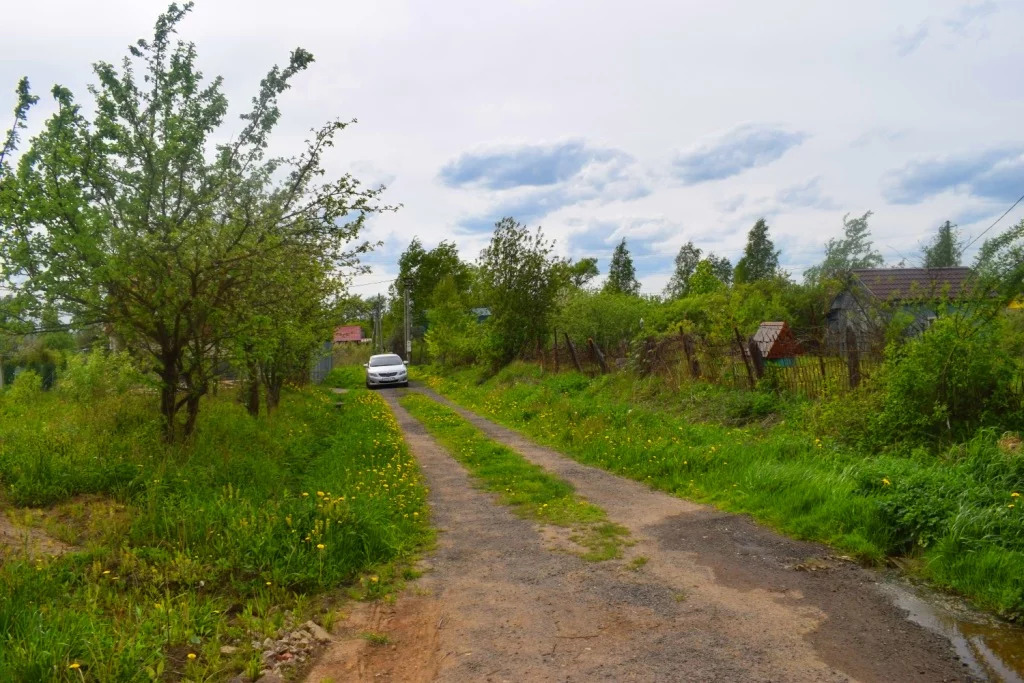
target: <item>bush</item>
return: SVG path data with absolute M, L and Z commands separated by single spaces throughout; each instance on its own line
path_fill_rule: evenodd
M 1012 363 L 1000 347 L 1000 325 L 993 320 L 955 313 L 940 318 L 924 333 L 903 343 L 892 342 L 888 345 L 881 375 L 883 393 L 881 411 L 876 424 L 879 439 L 888 443 L 904 440 L 916 443 L 931 443 L 968 438 L 981 426 L 1006 424 L 1012 417 L 1014 399 L 1011 393 L 1011 382 L 1014 371 Z
M 98 348 L 87 355 L 73 355 L 68 358 L 66 367 L 59 377 L 57 385 L 59 390 L 75 400 L 97 399 L 114 394 L 122 393 L 143 383 L 144 379 L 130 355 L 124 352 L 109 354 Z

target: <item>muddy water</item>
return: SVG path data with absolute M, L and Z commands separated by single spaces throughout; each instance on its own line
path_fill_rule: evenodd
M 942 604 L 935 596 L 922 594 L 913 588 L 901 583 L 894 583 L 884 586 L 896 605 L 907 611 L 909 620 L 949 638 L 962 661 L 966 662 L 975 675 L 990 680 L 1011 683 L 1024 683 L 1024 628 L 997 621 L 959 606 L 949 607 Z

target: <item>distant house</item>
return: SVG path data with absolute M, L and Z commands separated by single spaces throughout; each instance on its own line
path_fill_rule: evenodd
M 361 325 L 343 325 L 335 328 L 333 339 L 333 344 L 346 343 L 358 343 L 369 340 L 364 339 Z
M 481 307 L 471 309 L 471 313 L 476 317 L 478 323 L 482 323 L 490 317 L 491 317 L 491 312 L 489 308 Z
M 827 318 L 829 345 L 845 350 L 847 329 L 852 329 L 858 340 L 858 347 L 867 348 L 881 343 L 885 326 L 896 312 L 911 314 L 912 319 L 907 329 L 909 334 L 918 334 L 928 327 L 950 300 L 959 297 L 969 291 L 972 271 L 965 267 L 942 268 L 853 269 L 846 286 L 833 300 Z

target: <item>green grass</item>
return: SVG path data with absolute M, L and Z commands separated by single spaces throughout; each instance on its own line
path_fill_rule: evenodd
M 359 365 L 343 365 L 332 369 L 325 378 L 323 384 L 328 387 L 332 387 L 350 389 L 364 388 L 366 380 L 366 369 Z
M 14 509 L 14 518 L 60 520 L 80 548 L 64 556 L 36 561 L 9 552 L 0 563 L 0 668 L 6 680 L 71 680 L 132 681 L 154 676 L 208 680 L 257 666 L 258 656 L 248 645 L 284 627 L 288 611 L 301 620 L 320 613 L 347 589 L 373 598 L 400 580 L 401 564 L 430 539 L 424 485 L 385 403 L 365 390 L 338 397 L 316 388 L 288 391 L 273 416 L 251 419 L 233 396 L 219 396 L 206 403 L 192 444 L 171 447 L 162 443 L 154 395 L 139 388 L 84 400 L 59 391 L 0 393 L 0 480 L 8 506 L 39 506 L 37 510 Z M 221 656 L 220 645 L 238 644 L 238 654 Z
M 536 521 L 571 528 L 571 540 L 587 549 L 581 556 L 595 562 L 619 557 L 626 532 L 624 528 L 609 522 L 603 509 L 577 496 L 570 484 L 525 459 L 513 450 L 488 438 L 479 430 L 452 410 L 421 394 L 410 393 L 399 400 L 410 413 L 424 424 L 429 432 L 489 490 L 497 493 L 501 502 L 512 507 L 517 514 Z
M 478 369 L 462 371 L 442 377 L 418 367 L 419 378 L 459 403 L 582 461 L 627 476 L 680 496 L 751 515 L 795 537 L 825 541 L 868 562 L 882 562 L 886 556 L 906 556 L 916 572 L 938 584 L 964 594 L 982 606 L 1012 618 L 1024 616 L 1024 507 L 1014 493 L 1024 494 L 1024 456 L 999 449 L 997 433 L 981 432 L 972 440 L 941 453 L 917 451 L 900 455 L 857 451 L 834 442 L 824 434 L 815 434 L 812 405 L 755 392 L 739 392 L 697 383 L 671 389 L 658 379 L 639 379 L 626 372 L 592 379 L 575 373 L 546 374 L 533 365 L 515 364 L 485 382 Z

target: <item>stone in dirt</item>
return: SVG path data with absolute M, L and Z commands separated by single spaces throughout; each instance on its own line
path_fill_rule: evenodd
M 220 648 L 220 653 L 224 655 L 229 656 L 238 652 L 238 648 L 234 646 L 225 645 Z
M 284 683 L 284 678 L 279 674 L 275 672 L 264 672 L 261 676 L 255 683 Z
M 303 626 L 317 641 L 325 643 L 332 641 L 332 636 L 324 628 L 312 621 L 308 621 L 303 624 Z

